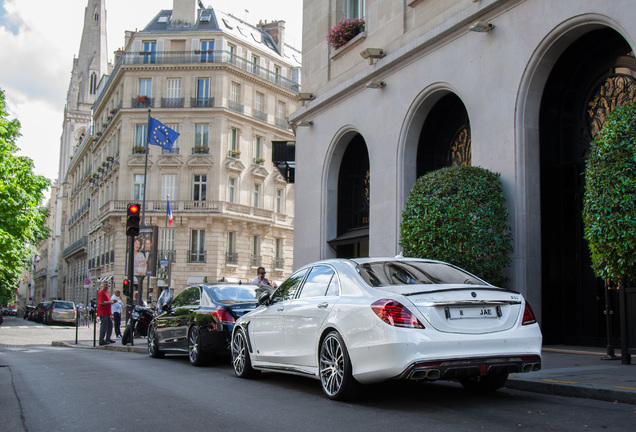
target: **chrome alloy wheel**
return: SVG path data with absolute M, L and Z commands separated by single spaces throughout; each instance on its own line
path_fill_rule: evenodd
M 342 344 L 336 333 L 332 331 L 324 340 L 321 346 L 320 353 L 320 359 L 319 370 L 321 383 L 324 391 L 331 397 L 336 396 L 342 387 L 345 371 L 345 358 Z
M 242 376 L 245 370 L 246 352 L 247 348 L 246 346 L 246 342 L 243 336 L 242 332 L 238 331 L 234 334 L 231 345 L 231 350 L 233 367 L 235 372 L 237 376 Z
M 200 347 L 198 334 L 197 327 L 193 327 L 189 332 L 188 345 L 188 353 L 189 359 L 191 364 L 195 365 L 199 364 L 200 360 Z

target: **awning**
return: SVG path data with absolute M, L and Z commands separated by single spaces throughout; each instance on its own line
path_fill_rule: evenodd
M 328 241 L 329 245 L 334 248 L 338 246 L 359 243 L 364 242 L 369 240 L 369 227 L 364 227 L 360 228 L 351 229 L 333 239 Z
M 225 277 L 224 280 L 225 282 L 232 283 L 239 283 L 239 279 L 235 278 L 229 278 Z
M 98 279 L 98 283 L 100 284 L 104 282 L 110 282 L 112 280 L 113 276 L 114 275 L 107 275 L 109 276 L 104 276 Z

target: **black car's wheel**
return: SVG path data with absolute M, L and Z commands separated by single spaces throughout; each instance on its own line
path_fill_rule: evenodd
M 190 330 L 188 334 L 188 355 L 190 363 L 195 366 L 200 366 L 204 365 L 207 361 L 207 357 L 202 350 L 201 340 L 199 332 L 197 326 L 193 326 Z
M 504 386 L 508 377 L 508 372 L 489 375 L 464 378 L 459 380 L 461 384 L 466 390 L 478 392 L 493 392 Z
M 152 358 L 164 358 L 164 353 L 159 350 L 155 330 L 153 329 L 149 329 L 148 338 L 148 355 Z M 123 335 L 122 340 L 123 342 Z
M 237 376 L 241 378 L 251 378 L 257 376 L 260 372 L 252 367 L 246 338 L 243 330 L 235 330 L 232 340 L 231 345 L 232 362 L 234 371 Z
M 322 388 L 327 397 L 334 400 L 346 400 L 351 398 L 356 395 L 359 385 L 352 375 L 352 368 L 350 359 L 343 340 L 339 332 L 333 331 L 326 336 L 320 345 L 319 360 L 319 371 Z

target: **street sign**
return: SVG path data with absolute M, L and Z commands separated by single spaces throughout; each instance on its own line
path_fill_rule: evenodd
M 84 281 L 84 285 L 89 286 L 90 286 L 92 282 L 90 278 L 86 278 Z

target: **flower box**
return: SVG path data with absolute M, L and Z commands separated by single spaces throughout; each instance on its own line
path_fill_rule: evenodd
M 363 18 L 352 18 L 354 19 L 344 18 L 330 30 L 326 40 L 332 48 L 337 49 L 345 45 L 356 36 L 360 33 L 364 31 L 365 26 L 365 22 Z
M 230 150 L 230 156 L 233 157 L 239 157 L 241 153 L 241 151 L 239 150 Z
M 144 95 L 145 96 L 137 96 L 137 100 L 139 103 L 143 103 L 146 104 L 150 102 L 150 98 L 148 96 Z

